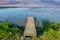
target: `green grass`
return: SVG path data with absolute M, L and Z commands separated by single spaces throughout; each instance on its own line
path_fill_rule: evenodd
M 37 37 L 35 36 L 32 37 L 32 40 L 60 40 L 60 23 L 49 21 L 44 21 L 40 22 L 40 27 L 36 27 L 37 33 Z M 22 35 L 23 37 L 24 30 L 24 26 L 16 25 L 16 24 L 12 22 L 6 22 L 8 21 L 4 22 L 6 21 L 2 22 L 4 21 L 0 21 L 0 40 L 3 40 L 1 39 L 6 40 L 16 40 L 14 39 L 19 40 Z

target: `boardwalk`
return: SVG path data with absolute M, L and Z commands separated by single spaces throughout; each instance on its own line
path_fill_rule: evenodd
M 36 32 L 35 23 L 34 17 L 28 17 L 27 20 L 24 33 L 24 36 L 36 36 Z

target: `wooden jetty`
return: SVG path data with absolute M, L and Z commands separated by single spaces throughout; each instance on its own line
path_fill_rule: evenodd
M 36 32 L 35 21 L 34 17 L 27 17 L 27 20 L 24 32 L 24 36 L 36 36 Z

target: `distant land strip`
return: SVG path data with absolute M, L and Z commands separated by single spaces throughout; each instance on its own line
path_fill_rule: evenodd
M 9 8 L 20 7 L 49 7 L 47 8 L 51 7 L 55 7 L 60 8 L 60 6 L 56 6 L 46 5 L 0 5 L 0 8 Z

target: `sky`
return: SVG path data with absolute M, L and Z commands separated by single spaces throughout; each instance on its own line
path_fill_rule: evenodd
M 0 0 L 0 5 L 7 4 L 19 4 L 22 5 L 20 4 L 25 5 L 47 5 L 56 6 L 60 6 L 60 0 Z

